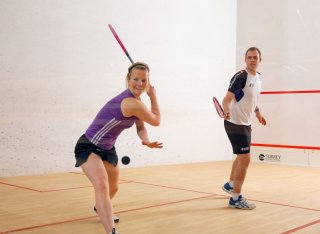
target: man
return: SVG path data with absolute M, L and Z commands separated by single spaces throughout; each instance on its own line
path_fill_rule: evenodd
M 233 163 L 229 181 L 221 188 L 232 196 L 229 201 L 229 207 L 250 210 L 256 208 L 255 204 L 248 202 L 241 193 L 241 189 L 246 176 L 247 169 L 249 165 L 250 161 L 251 129 L 251 120 L 254 113 L 258 120 L 262 125 L 266 125 L 266 120 L 262 115 L 257 105 L 258 97 L 261 91 L 261 86 L 260 73 L 256 72 L 261 60 L 261 53 L 259 49 L 255 47 L 250 47 L 245 54 L 246 69 L 235 74 L 231 80 L 228 91 L 222 102 L 224 113 L 224 123 L 225 129 L 233 149 L 233 153 L 237 155 Z

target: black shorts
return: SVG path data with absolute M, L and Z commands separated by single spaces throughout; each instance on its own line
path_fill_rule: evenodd
M 224 123 L 225 130 L 231 143 L 233 149 L 233 153 L 236 154 L 245 154 L 250 153 L 251 137 L 251 125 L 247 126 L 248 125 L 237 125 L 225 120 Z
M 118 163 L 118 157 L 114 146 L 112 149 L 108 150 L 103 149 L 93 144 L 87 139 L 85 135 L 82 135 L 79 139 L 75 147 L 74 153 L 75 153 L 76 162 L 75 167 L 79 167 L 80 166 L 87 161 L 88 158 L 91 153 L 94 153 L 98 155 L 104 161 L 106 161 L 110 163 L 116 167 Z

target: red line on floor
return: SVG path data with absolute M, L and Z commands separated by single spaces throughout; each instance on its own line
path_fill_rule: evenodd
M 62 191 L 67 190 L 71 190 L 78 189 L 94 187 L 92 185 L 86 186 L 73 187 L 57 189 L 53 189 L 43 190 L 35 189 L 23 186 L 21 186 L 13 184 L 2 182 L 0 180 L 0 184 L 13 187 L 22 189 L 27 190 L 28 190 L 41 193 L 52 192 Z M 130 183 L 130 181 L 120 180 L 119 184 Z
M 28 190 L 36 192 L 42 192 L 39 190 L 30 188 L 16 185 L 3 182 L 0 182 L 0 184 L 1 184 L 17 188 Z
M 211 193 L 200 191 L 187 189 L 174 187 L 167 186 L 154 184 L 142 182 L 136 181 L 131 181 L 132 183 L 143 184 L 158 187 L 160 187 L 172 189 L 186 191 L 200 193 L 210 195 L 210 194 L 214 196 L 222 196 L 229 197 L 229 195 L 224 195 Z M 250 199 L 248 198 L 249 200 L 256 201 L 256 202 L 268 204 L 282 206 L 299 209 L 314 211 L 320 211 L 320 209 L 316 209 L 304 207 L 302 207 L 290 205 L 278 203 L 269 202 L 265 201 Z
M 169 205 L 180 203 L 192 201 L 210 197 L 214 196 L 218 196 L 214 194 L 209 194 L 211 195 L 207 195 L 199 197 L 193 198 L 182 200 L 176 201 L 165 203 L 154 205 L 153 205 L 137 208 L 125 210 L 119 211 L 115 213 L 117 214 L 124 213 L 134 211 L 142 210 L 152 208 L 164 206 Z
M 13 187 L 22 189 L 27 190 L 28 190 L 41 193 L 52 192 L 67 190 L 80 189 L 85 188 L 92 187 L 92 185 L 88 186 L 71 187 L 68 188 L 56 189 L 43 190 L 35 189 L 23 186 L 16 185 L 3 182 L 0 182 L 0 184 L 1 184 Z
M 311 211 L 315 211 L 319 212 L 320 210 L 320 209 L 309 208 L 305 207 L 290 205 L 278 203 L 264 201 L 252 199 L 247 198 L 250 199 L 248 200 L 255 201 L 261 203 L 269 204 L 274 205 L 282 206 L 287 207 L 298 209 L 308 210 Z
M 68 173 L 79 175 L 86 175 L 84 173 L 78 172 L 70 172 Z
M 21 228 L 16 229 L 12 230 L 4 231 L 0 232 L 0 234 L 4 234 L 8 233 L 19 232 L 29 230 L 45 227 L 61 224 L 72 222 L 78 221 L 85 220 L 93 218 L 97 218 L 99 216 L 88 216 L 90 217 L 86 217 L 75 219 L 62 221 L 56 222 L 45 224 L 33 226 Z
M 118 211 L 116 214 L 128 212 L 133 211 L 141 210 L 158 207 L 163 206 L 180 203 L 192 201 L 210 197 L 217 196 L 222 196 L 227 198 L 230 197 L 226 195 L 216 194 L 205 192 L 187 189 L 168 186 L 162 185 L 153 184 L 144 182 L 135 181 L 131 181 L 127 180 L 129 181 L 124 181 L 126 182 L 149 185 L 149 186 L 153 186 L 171 189 L 173 189 L 192 192 L 201 193 L 206 195 L 198 197 L 187 199 L 181 200 L 165 203 L 147 206 L 133 209 Z M 91 216 L 87 217 L 75 219 L 56 222 L 47 224 L 39 225 L 11 230 L 0 232 L 0 234 L 4 234 L 8 233 L 17 232 L 33 229 L 50 226 L 67 223 L 72 222 L 89 219 L 93 218 L 98 216 Z M 315 209 L 295 206 L 285 204 L 275 203 L 265 201 L 257 200 L 250 199 L 250 200 L 262 203 L 280 206 L 283 206 L 292 208 L 308 210 L 313 211 L 320 211 L 319 209 Z M 317 220 L 317 221 L 307 224 L 303 226 L 299 227 L 297 227 L 301 229 L 315 224 L 319 222 L 320 222 L 320 220 Z M 292 232 L 288 232 L 284 234 L 291 233 L 294 231 L 288 230 Z M 291 230 L 295 230 L 297 229 L 293 229 Z
M 320 147 L 314 146 L 303 146 L 291 145 L 287 145 L 271 144 L 254 143 L 251 143 L 251 146 L 262 147 L 280 148 L 285 148 L 302 149 L 307 149 L 316 150 L 320 150 Z
M 172 189 L 186 191 L 199 193 L 204 194 L 211 195 L 215 195 L 212 193 L 204 192 L 200 191 L 187 189 L 174 187 L 162 185 L 160 185 L 149 183 L 137 181 L 130 181 L 132 180 L 128 181 L 130 180 L 126 181 L 129 182 L 139 184 L 149 185 L 151 186 L 160 187 Z
M 314 221 L 310 223 L 303 225 L 287 231 L 280 233 L 283 234 L 288 234 L 293 233 L 297 231 L 299 231 L 305 228 L 309 227 L 318 223 L 320 223 L 320 219 L 315 221 Z
M 80 218 L 62 221 L 45 224 L 32 226 L 28 227 L 20 228 L 12 230 L 4 231 L 0 232 L 0 234 L 5 234 L 9 233 L 18 232 L 29 230 L 46 227 L 62 224 L 67 223 L 73 222 L 90 219 L 93 218 L 97 218 L 98 216 L 94 215 L 96 216 L 91 216 Z M 171 202 L 160 204 L 143 207 L 132 209 L 124 210 L 117 212 L 115 212 L 115 214 L 124 213 L 134 211 L 148 209 L 163 206 L 180 203 L 187 202 L 195 200 L 197 200 L 213 196 L 216 196 L 212 194 L 210 195 L 208 195 L 194 198 L 182 200 Z

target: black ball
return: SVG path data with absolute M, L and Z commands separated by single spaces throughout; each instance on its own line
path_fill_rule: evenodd
M 127 165 L 130 163 L 130 157 L 126 156 L 123 156 L 121 160 L 122 164 Z

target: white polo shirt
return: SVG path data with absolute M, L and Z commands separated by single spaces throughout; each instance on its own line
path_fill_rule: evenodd
M 231 80 L 230 85 L 228 91 L 229 91 L 235 94 L 235 99 L 231 100 L 230 111 L 230 118 L 229 122 L 240 125 L 251 125 L 251 120 L 254 113 L 261 90 L 261 82 L 260 73 L 257 72 L 255 76 L 246 71 L 247 70 L 242 70 L 235 75 Z

